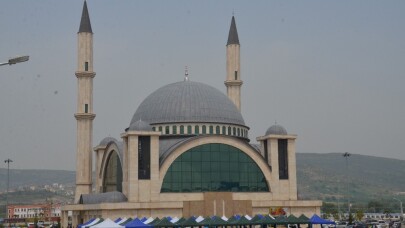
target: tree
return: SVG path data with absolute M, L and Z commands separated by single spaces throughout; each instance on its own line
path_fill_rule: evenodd
M 353 217 L 352 213 L 349 213 L 349 219 L 348 224 L 350 224 L 348 225 L 353 224 Z
M 382 212 L 383 204 L 377 201 L 371 200 L 373 201 L 369 201 L 368 206 L 368 210 L 369 212 L 380 213 Z
M 364 216 L 364 212 L 360 209 L 356 211 L 356 219 L 357 221 L 361 221 Z

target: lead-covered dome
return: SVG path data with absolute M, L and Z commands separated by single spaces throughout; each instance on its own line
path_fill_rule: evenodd
M 208 85 L 201 83 L 189 81 L 183 81 L 163 86 L 148 96 L 140 105 L 136 111 L 131 121 L 131 124 L 141 119 L 152 125 L 166 123 L 214 123 L 231 124 L 245 126 L 243 118 L 239 111 L 229 98 L 217 89 Z
M 277 123 L 273 125 L 267 129 L 266 134 L 267 135 L 273 134 L 276 135 L 287 135 L 287 131 L 286 130 L 283 126 L 279 125 Z

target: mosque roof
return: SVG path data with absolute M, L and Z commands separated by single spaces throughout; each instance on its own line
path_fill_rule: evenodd
M 89 15 L 86 1 L 84 1 L 84 3 L 83 7 L 81 20 L 80 24 L 79 33 L 84 32 L 92 33 L 92 30 Z
M 279 125 L 277 123 L 268 128 L 265 135 L 271 135 L 269 134 L 280 135 L 287 135 L 287 131 L 286 130 L 283 126 Z
M 245 126 L 245 123 L 241 114 L 232 101 L 224 94 L 217 89 L 208 85 L 202 83 L 189 81 L 182 81 L 163 86 L 148 96 L 140 105 L 133 116 L 130 126 L 140 119 L 150 124 L 175 123 L 214 123 L 231 124 Z
M 228 38 L 227 45 L 232 44 L 239 44 L 239 40 L 237 30 L 234 16 L 232 16 L 232 19 L 230 28 Z
M 127 198 L 126 197 L 123 193 L 116 191 L 112 192 L 98 193 L 87 194 L 83 194 L 81 195 L 79 200 L 79 204 L 92 204 L 107 203 L 126 202 L 127 202 Z

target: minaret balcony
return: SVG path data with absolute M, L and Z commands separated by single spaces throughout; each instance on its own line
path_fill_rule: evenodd
M 75 74 L 77 78 L 81 78 L 86 77 L 94 78 L 96 74 L 95 72 L 87 71 L 76 71 Z

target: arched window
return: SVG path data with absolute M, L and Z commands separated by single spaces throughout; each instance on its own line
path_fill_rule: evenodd
M 180 134 L 184 134 L 184 126 L 182 124 L 180 127 Z
M 187 134 L 192 134 L 192 126 L 188 125 L 187 128 Z
M 200 134 L 199 130 L 199 126 L 197 124 L 195 127 L 195 134 L 199 135 Z
M 214 134 L 213 130 L 214 132 L 213 127 L 214 126 L 211 126 L 213 125 L 209 126 L 209 134 Z
M 162 134 L 163 133 L 162 126 L 159 126 L 159 130 Z
M 231 135 L 231 127 L 229 125 L 227 135 Z
M 225 135 L 226 133 L 226 127 L 224 125 L 222 128 L 222 134 Z
M 240 128 L 238 128 L 237 131 L 237 136 L 240 136 Z
M 236 129 L 237 128 L 233 127 L 233 136 L 236 136 Z
M 178 126 L 174 125 L 172 131 L 173 129 L 172 134 L 177 134 L 177 127 Z
M 154 127 L 152 127 L 152 131 L 155 131 L 156 128 Z
M 170 130 L 169 126 L 166 126 L 165 129 L 165 134 L 170 134 Z
M 214 143 L 212 144 L 206 144 L 195 147 L 183 153 L 171 164 L 164 177 L 162 185 L 161 192 L 205 192 L 212 191 L 235 192 L 269 192 L 269 187 L 263 173 L 253 159 L 237 148 L 229 145 Z
M 202 134 L 206 134 L 206 126 L 204 124 L 202 127 Z
M 218 126 L 216 126 L 216 130 L 215 134 L 220 134 L 220 127 Z
M 105 167 L 103 180 L 102 185 L 102 192 L 108 192 L 117 191 L 122 192 L 122 167 L 118 155 L 115 151 L 112 151 L 107 159 L 106 165 Z

